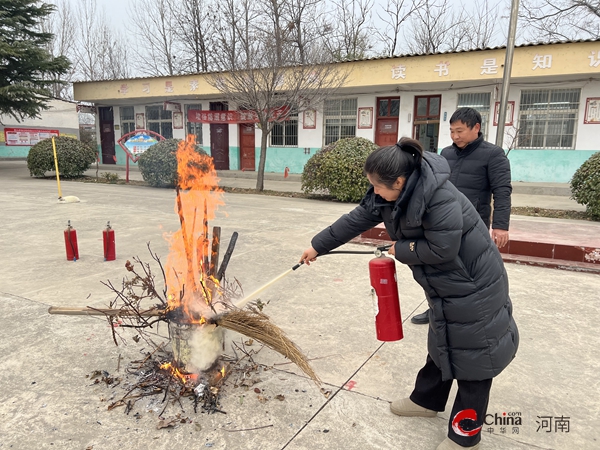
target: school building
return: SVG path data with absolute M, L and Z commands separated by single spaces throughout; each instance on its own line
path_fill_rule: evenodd
M 410 136 L 420 140 L 428 151 L 439 151 L 450 143 L 449 118 L 457 107 L 470 106 L 482 113 L 484 137 L 495 143 L 505 50 L 504 46 L 489 49 L 433 54 L 375 58 L 337 63 L 351 74 L 345 85 L 317 108 L 296 113 L 275 127 L 268 140 L 266 171 L 283 173 L 286 167 L 293 173 L 301 173 L 307 160 L 322 147 L 341 138 L 359 136 L 381 145 L 394 144 L 401 136 Z M 513 181 L 568 183 L 576 169 L 600 148 L 600 40 L 583 40 L 548 44 L 519 46 L 515 49 L 507 118 L 503 145 L 511 162 Z M 206 75 L 201 74 L 74 83 L 74 94 L 77 101 L 93 102 L 97 110 L 97 134 L 103 163 L 125 164 L 126 155 L 117 142 L 122 135 L 137 129 L 148 129 L 168 138 L 184 138 L 187 133 L 195 134 L 198 142 L 214 159 L 217 170 L 255 170 L 258 165 L 261 131 L 252 123 L 244 123 L 244 113 L 224 101 L 223 96 L 206 82 Z

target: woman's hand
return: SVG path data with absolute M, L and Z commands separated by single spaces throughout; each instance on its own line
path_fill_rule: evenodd
M 318 255 L 318 253 L 312 246 L 310 247 L 304 251 L 299 261 L 301 263 L 305 263 L 306 265 L 310 265 L 310 262 L 315 262 Z
M 388 254 L 392 256 L 395 256 L 395 247 L 396 241 L 393 241 L 391 246 L 388 250 Z

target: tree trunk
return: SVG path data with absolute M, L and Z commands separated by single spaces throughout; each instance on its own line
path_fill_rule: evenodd
M 268 123 L 265 119 L 265 123 L 261 123 L 261 146 L 257 179 L 256 190 L 260 192 L 264 190 L 264 176 L 266 160 L 267 152 L 268 127 Z

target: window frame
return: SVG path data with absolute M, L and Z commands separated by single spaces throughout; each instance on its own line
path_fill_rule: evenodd
M 461 107 L 469 107 L 474 109 L 478 111 L 482 117 L 481 130 L 484 140 L 487 140 L 489 129 L 491 110 L 491 92 L 466 92 L 464 93 L 458 93 L 457 102 L 457 109 Z M 461 103 L 461 96 L 476 96 L 479 95 L 487 96 L 487 110 L 485 104 L 480 106 L 473 101 Z
M 196 122 L 191 122 L 188 120 L 189 114 L 189 109 L 198 110 L 202 110 L 202 104 L 193 103 L 195 104 L 185 104 L 186 124 L 186 136 L 189 134 L 194 134 L 196 137 L 196 145 L 203 145 L 203 124 Z
M 517 144 L 516 148 L 532 150 L 541 149 L 553 149 L 566 150 L 575 149 L 577 136 L 577 128 L 581 103 L 581 88 L 555 89 L 550 88 L 546 89 L 530 89 L 521 91 L 519 110 L 519 118 L 517 132 Z M 550 139 L 556 139 L 558 145 L 548 144 Z M 548 131 L 555 131 L 561 128 L 559 133 L 551 133 Z M 535 133 L 536 129 L 539 131 L 543 129 L 543 133 Z
M 120 125 L 121 135 L 123 136 L 127 134 L 136 130 L 135 121 L 135 110 L 134 106 L 123 106 L 119 108 Z M 128 110 L 130 109 L 132 113 L 131 117 L 124 118 L 124 110 Z
M 296 108 L 292 108 L 286 120 L 274 123 L 269 136 L 270 147 L 291 148 L 297 148 L 298 146 L 299 131 L 298 126 L 298 112 Z M 282 144 L 274 143 L 272 140 L 277 136 L 281 136 Z M 276 128 L 281 128 L 281 134 L 276 134 L 275 132 Z M 288 129 L 290 129 L 290 133 L 288 135 Z M 289 140 L 289 142 L 285 142 Z
M 173 133 L 172 112 L 164 109 L 162 105 L 150 105 L 145 107 L 146 119 L 146 128 L 151 131 L 158 133 L 166 139 L 173 139 Z M 150 117 L 149 110 L 153 109 L 157 108 L 159 113 L 158 115 L 159 119 L 151 119 Z M 163 126 L 167 126 L 165 125 L 169 125 L 170 132 L 170 136 L 165 135 Z M 158 123 L 159 127 L 158 131 L 154 129 L 152 129 L 151 125 L 155 124 Z
M 358 110 L 358 97 L 345 97 L 343 98 L 327 99 L 324 101 L 323 116 L 323 145 L 326 146 L 341 139 L 351 137 L 356 137 Z M 328 133 L 328 126 L 330 130 L 334 127 L 338 128 L 336 134 Z M 351 102 L 354 104 L 349 108 L 344 108 L 344 102 Z M 342 133 L 343 128 L 349 129 L 353 129 L 353 133 Z M 336 102 L 337 106 L 333 107 Z

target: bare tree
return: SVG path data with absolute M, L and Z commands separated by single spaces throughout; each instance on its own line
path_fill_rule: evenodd
M 494 3 L 487 0 L 475 0 L 472 4 L 471 12 L 468 19 L 470 31 L 466 36 L 465 41 L 469 48 L 474 49 L 479 49 L 488 47 L 494 44 L 497 32 L 498 18 L 500 17 L 501 1 Z
M 551 41 L 563 39 L 570 40 L 584 38 L 600 38 L 600 1 L 570 0 L 522 0 L 519 18 L 527 25 L 527 39 L 538 41 Z
M 300 111 L 307 108 L 314 108 L 344 84 L 348 74 L 337 65 L 327 64 L 323 52 L 307 50 L 304 64 L 298 66 L 293 49 L 294 45 L 290 37 L 294 29 L 272 21 L 273 28 L 265 29 L 264 16 L 252 7 L 254 3 L 250 0 L 243 0 L 233 7 L 233 0 L 225 0 L 223 7 L 224 30 L 229 32 L 222 37 L 225 45 L 221 46 L 217 56 L 218 69 L 223 72 L 211 74 L 208 79 L 209 83 L 224 95 L 227 101 L 239 108 L 253 112 L 261 130 L 261 146 L 256 189 L 260 191 L 264 190 L 264 174 L 267 151 L 268 137 L 276 122 L 283 120 L 293 111 Z
M 424 0 L 387 0 L 382 13 L 378 13 L 378 17 L 386 26 L 381 30 L 376 30 L 376 34 L 381 42 L 383 42 L 383 54 L 387 56 L 394 56 L 400 48 L 401 31 L 405 23 L 410 17 L 424 2 Z
M 55 4 L 55 9 L 53 13 L 41 22 L 41 31 L 45 33 L 50 33 L 54 36 L 48 44 L 46 49 L 55 57 L 62 56 L 67 57 L 70 61 L 74 62 L 74 53 L 76 30 L 74 14 L 68 3 L 63 0 L 58 0 Z M 56 80 L 51 90 L 53 97 L 68 100 L 72 100 L 73 96 L 71 84 L 76 71 L 76 65 L 72 64 L 68 72 L 61 77 L 62 81 Z
M 175 32 L 177 25 L 177 20 L 172 0 L 136 0 L 129 6 L 136 27 L 135 34 L 140 45 L 135 46 L 138 60 L 138 69 L 143 73 L 154 76 L 174 75 L 181 72 L 179 60 L 181 55 L 179 41 Z
M 467 38 L 469 34 L 469 21 L 463 10 L 451 10 L 447 0 L 425 0 L 411 17 L 411 28 L 409 32 L 411 37 L 407 39 L 408 48 L 413 53 L 435 53 L 445 51 L 457 51 L 467 46 Z
M 332 2 L 334 6 L 330 14 L 332 19 L 328 21 L 326 29 L 329 33 L 326 38 L 325 44 L 333 58 L 338 61 L 357 59 L 361 59 L 367 57 L 374 47 L 371 37 L 372 30 L 371 17 L 371 11 L 373 7 L 373 0 L 335 0 Z
M 95 0 L 83 0 L 77 4 L 76 14 L 77 18 L 74 29 L 73 61 L 75 68 L 74 79 L 98 80 L 128 77 L 128 69 L 125 59 L 126 47 L 123 40 L 118 33 L 110 29 L 106 21 L 104 11 L 97 11 Z
M 171 2 L 172 8 L 176 9 L 174 16 L 175 22 L 175 27 L 174 32 L 181 44 L 182 50 L 181 55 L 181 59 L 178 64 L 182 72 L 205 72 L 211 70 L 211 64 L 210 51 L 214 24 L 217 23 L 216 8 L 216 2 L 208 0 L 182 0 L 179 2 Z
M 285 15 L 288 25 L 287 34 L 289 41 L 297 52 L 297 58 L 298 63 L 303 64 L 307 61 L 307 54 L 317 48 L 323 48 L 323 43 L 324 31 L 326 27 L 324 3 L 324 0 L 287 0 L 283 6 Z

